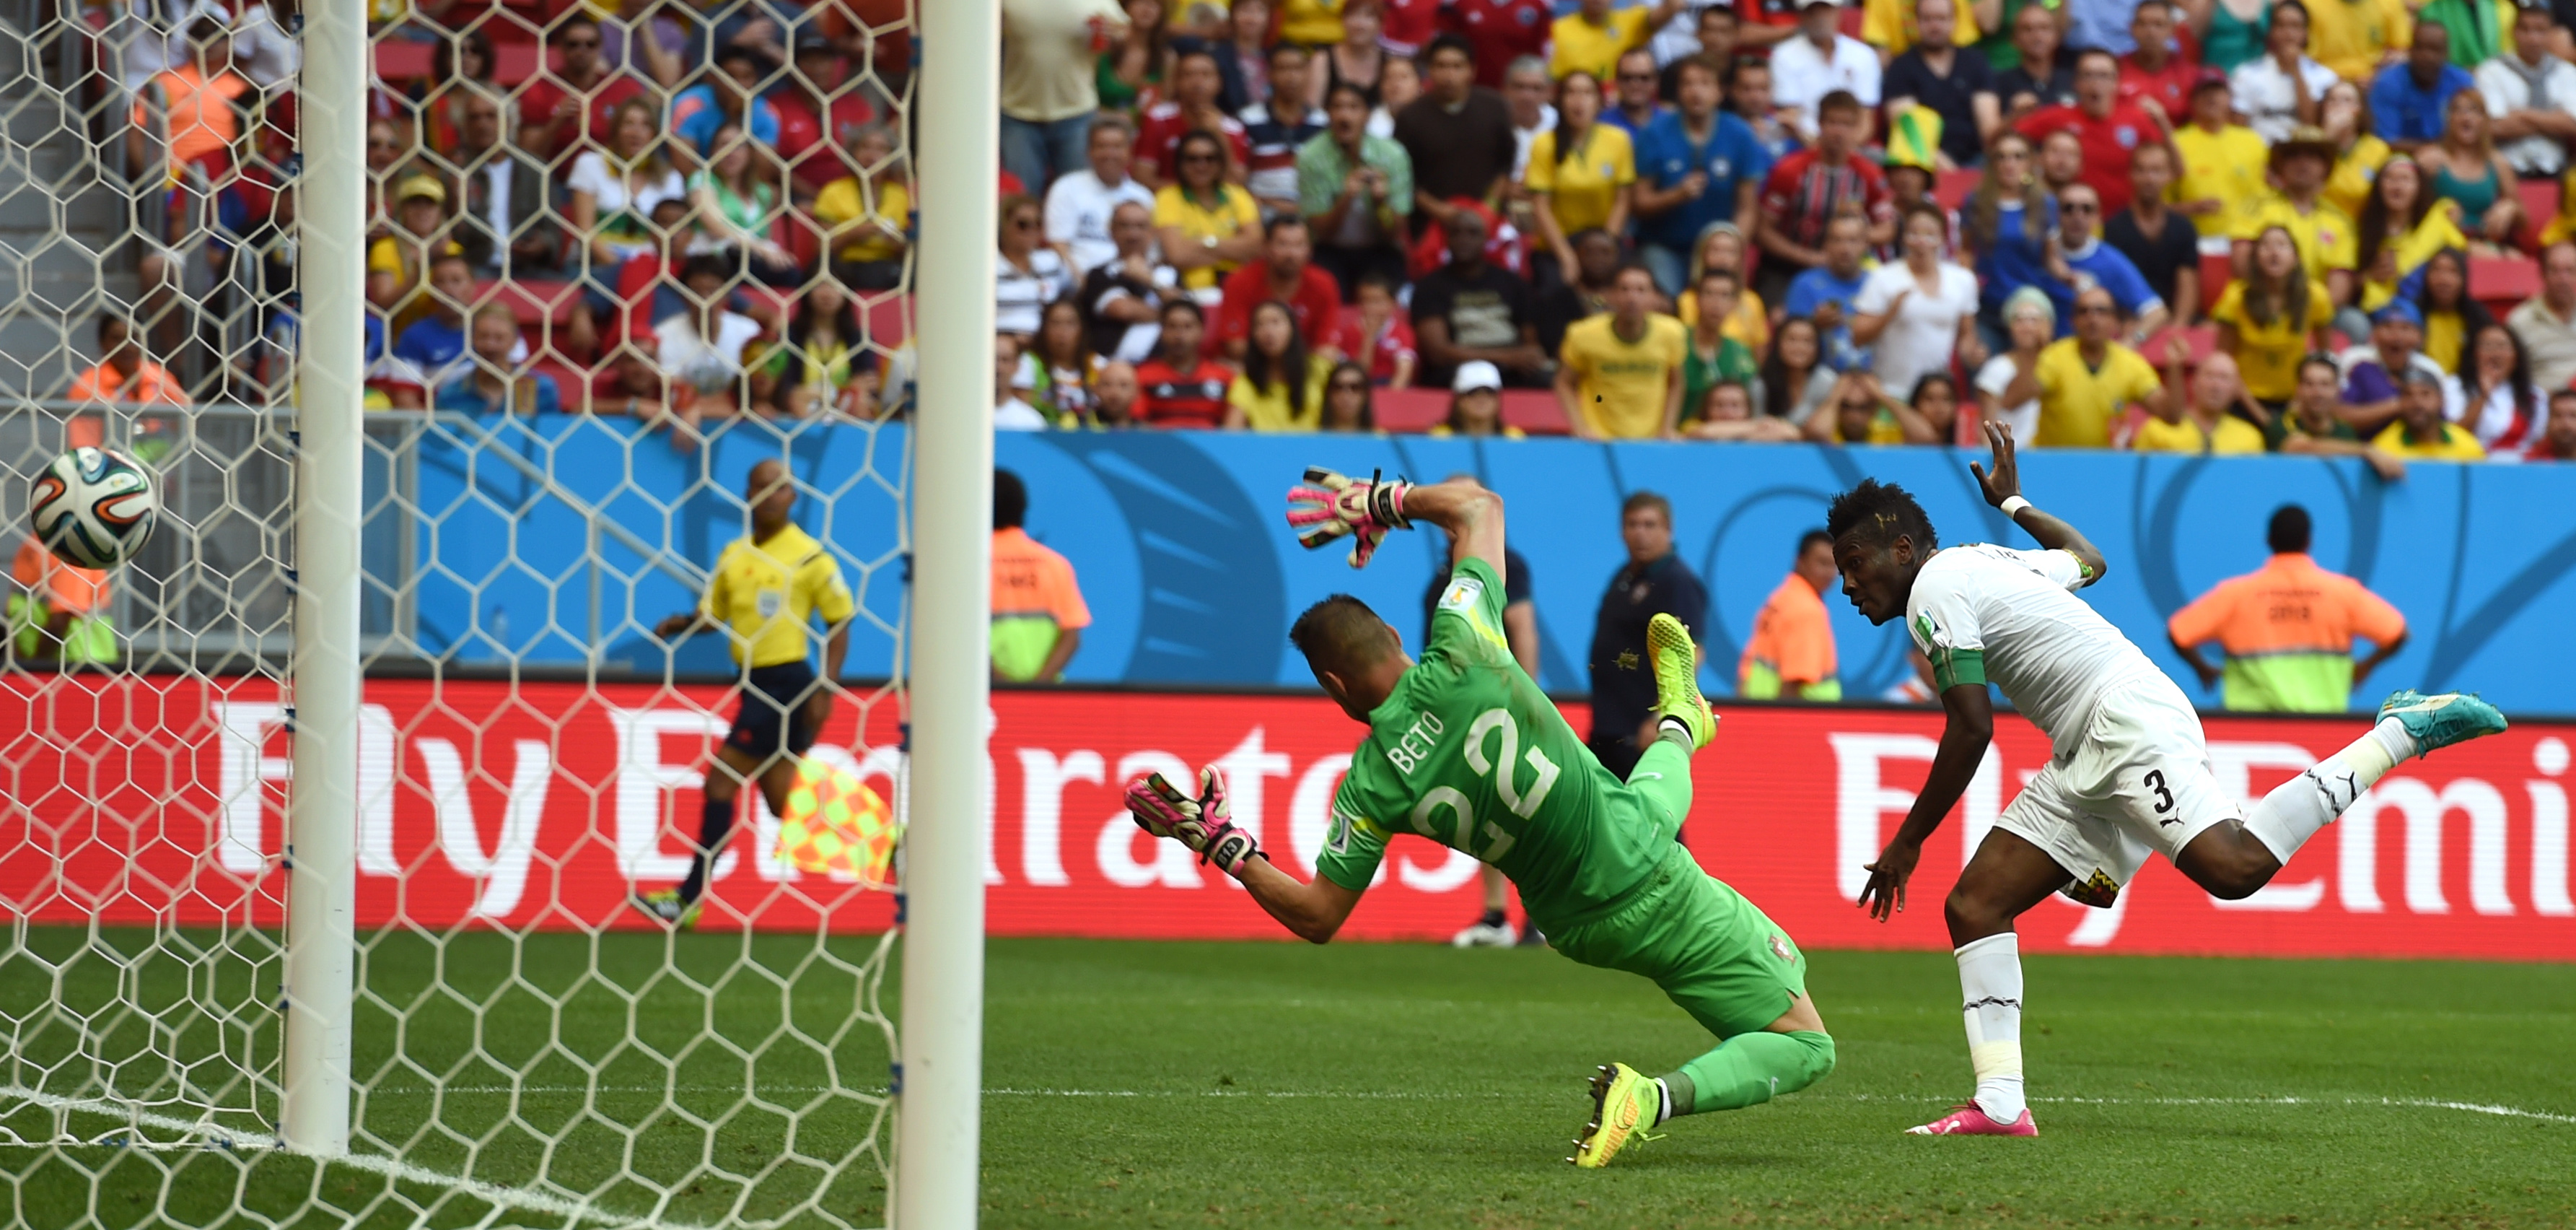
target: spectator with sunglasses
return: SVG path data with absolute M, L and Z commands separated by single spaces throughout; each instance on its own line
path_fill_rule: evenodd
M 614 70 L 602 60 L 603 33 L 596 17 L 577 9 L 562 20 L 542 44 L 548 51 L 561 51 L 561 65 L 540 73 L 525 86 L 518 100 L 524 143 L 536 157 L 551 160 L 558 154 L 584 146 L 607 147 L 619 105 L 643 93 L 643 83 L 632 76 Z
M 1224 276 L 1259 254 L 1262 239 L 1258 207 L 1249 192 L 1225 181 L 1225 144 L 1216 134 L 1194 129 L 1178 139 L 1175 178 L 1156 193 L 1154 217 L 1166 261 L 1181 274 L 1184 287 L 1194 292 L 1213 292 Z

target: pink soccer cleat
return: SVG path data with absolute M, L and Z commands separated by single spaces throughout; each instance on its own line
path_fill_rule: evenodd
M 1955 1134 L 2033 1137 L 2038 1135 L 2032 1113 L 2026 1107 L 2016 1120 L 2008 1124 L 1997 1122 L 1973 1102 L 1952 1108 L 1950 1113 L 1930 1123 L 1905 1129 L 1908 1134 L 1929 1135 L 1951 1135 Z

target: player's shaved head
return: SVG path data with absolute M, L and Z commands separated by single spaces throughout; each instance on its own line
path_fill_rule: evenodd
M 1362 601 L 1348 594 L 1334 594 L 1306 609 L 1291 626 L 1289 639 L 1305 656 L 1320 685 L 1356 720 L 1366 721 L 1368 714 L 1384 701 L 1407 664 L 1399 634 Z
M 749 506 L 755 538 L 764 540 L 786 524 L 795 499 L 795 489 L 791 474 L 784 460 L 770 458 L 754 463 L 746 483 L 746 501 Z
M 1347 594 L 1335 594 L 1309 607 L 1292 625 L 1288 637 L 1315 668 L 1346 674 L 1402 652 L 1400 641 L 1391 627 L 1361 600 Z

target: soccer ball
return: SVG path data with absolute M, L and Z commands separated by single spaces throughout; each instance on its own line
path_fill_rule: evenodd
M 149 536 L 158 514 L 157 484 L 149 472 L 124 455 L 104 448 L 80 447 L 60 455 L 35 477 L 31 485 L 29 506 L 31 525 L 38 540 L 65 562 L 88 569 L 109 569 L 126 561 Z

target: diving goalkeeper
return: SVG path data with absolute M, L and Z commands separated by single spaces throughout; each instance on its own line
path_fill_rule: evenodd
M 1578 962 L 1645 975 L 1723 1042 L 1658 1079 L 1618 1062 L 1601 1066 L 1589 1085 L 1595 1108 L 1570 1160 L 1585 1168 L 1603 1166 L 1626 1144 L 1670 1117 L 1751 1106 L 1811 1084 L 1832 1070 L 1835 1049 L 1804 986 L 1805 959 L 1783 930 L 1737 892 L 1706 874 L 1675 839 L 1691 803 L 1690 755 L 1710 741 L 1717 721 L 1695 685 L 1692 644 L 1682 624 L 1660 615 L 1649 625 L 1648 650 L 1658 689 L 1658 735 L 1625 783 L 1602 766 L 1509 652 L 1503 627 L 1505 542 L 1502 500 L 1469 480 L 1414 487 L 1308 470 L 1309 486 L 1291 490 L 1289 519 L 1309 547 L 1354 535 L 1353 566 L 1363 565 L 1387 531 L 1425 520 L 1450 532 L 1453 575 L 1435 610 L 1421 661 L 1406 655 L 1398 632 L 1357 599 L 1337 594 L 1304 611 L 1289 633 L 1323 689 L 1353 718 L 1370 726 L 1333 801 L 1330 831 L 1311 883 L 1272 866 L 1248 831 L 1231 824 L 1225 779 L 1212 767 L 1202 769 L 1194 798 L 1156 774 L 1127 787 L 1128 806 L 1148 833 L 1179 840 L 1238 880 L 1273 918 L 1310 943 L 1329 942 L 1371 882 L 1393 833 L 1406 828 L 1493 865 L 1516 884 L 1531 918 L 1555 947 Z

